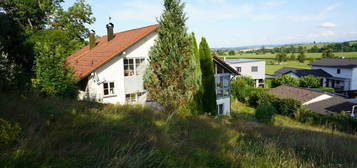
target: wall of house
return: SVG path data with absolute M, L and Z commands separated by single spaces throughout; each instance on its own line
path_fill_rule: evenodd
M 221 104 L 223 104 L 224 109 L 223 114 L 223 115 L 230 116 L 230 107 L 231 109 L 230 101 L 230 97 L 226 97 L 228 98 L 217 99 L 217 107 Z
M 357 90 L 357 67 L 353 69 L 352 75 L 351 86 L 351 90 Z
M 353 78 L 356 78 L 352 75 L 354 75 L 354 69 L 342 68 L 330 67 L 312 66 L 312 69 L 321 69 L 325 71 L 335 77 L 342 78 L 346 78 L 350 79 L 349 83 L 345 84 L 345 90 L 356 90 L 357 88 L 356 83 L 357 85 L 357 80 L 353 81 Z M 339 74 L 337 74 L 337 69 L 341 69 L 341 73 Z
M 253 78 L 254 79 L 265 79 L 265 61 L 261 60 L 263 61 L 255 62 L 238 63 L 232 64 L 230 63 L 228 64 L 237 70 L 237 67 L 241 67 L 241 75 L 245 76 L 249 76 Z M 258 72 L 252 72 L 251 69 L 253 66 L 257 66 L 258 68 Z
M 129 93 L 144 92 L 143 83 L 143 76 L 141 75 L 138 76 L 124 77 L 124 66 L 123 62 L 124 58 L 148 58 L 149 48 L 154 45 L 155 38 L 157 37 L 156 33 L 152 33 L 140 41 L 136 44 L 132 46 L 124 52 L 118 55 L 108 62 L 93 72 L 89 78 L 84 99 L 93 100 L 104 103 L 108 103 L 117 104 L 117 103 L 124 104 L 126 103 L 126 99 L 125 95 Z M 115 94 L 111 96 L 104 96 L 103 89 L 103 82 L 114 82 L 115 84 L 114 90 Z M 139 102 L 145 103 L 146 99 L 146 94 L 145 94 L 138 98 Z

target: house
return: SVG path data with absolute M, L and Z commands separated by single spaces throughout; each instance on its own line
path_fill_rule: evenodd
M 224 61 L 226 61 L 228 65 L 232 66 L 233 68 L 243 76 L 248 76 L 255 80 L 255 86 L 258 87 L 265 87 L 265 67 L 266 63 L 265 60 L 259 59 L 228 59 Z
M 310 64 L 312 69 L 304 69 L 285 67 L 280 69 L 273 74 L 273 77 L 284 75 L 289 75 L 298 78 L 300 78 L 304 76 L 311 75 L 321 78 L 321 87 L 330 87 L 334 88 L 337 92 L 342 93 L 351 97 L 357 97 L 357 59 L 348 59 L 341 58 L 337 59 L 322 59 L 315 61 Z
M 236 76 L 240 75 L 240 73 L 230 66 L 224 61 L 220 59 L 214 54 L 212 54 L 214 63 L 215 76 L 216 86 L 217 103 L 218 109 L 218 114 L 221 115 L 228 115 L 229 117 L 230 113 L 231 103 L 230 104 L 231 99 L 230 97 L 231 95 L 231 79 L 232 79 Z
M 342 97 L 329 93 L 321 91 L 305 88 L 296 87 L 290 86 L 282 85 L 272 89 L 271 88 L 270 93 L 280 99 L 289 98 L 294 99 L 302 103 L 304 107 L 312 111 L 320 114 L 325 115 L 333 113 L 339 113 L 343 111 L 352 113 L 353 106 L 357 104 L 346 99 Z
M 357 59 L 348 59 L 340 58 L 336 59 L 326 58 L 325 59 L 321 59 L 313 62 L 310 64 L 312 69 L 320 69 L 332 75 L 332 77 L 328 78 L 327 79 L 323 81 L 323 86 L 326 87 L 332 87 L 339 91 L 357 91 Z
M 103 103 L 122 104 L 143 104 L 147 102 L 147 93 L 144 87 L 143 76 L 148 63 L 149 53 L 150 49 L 155 43 L 157 37 L 157 31 L 160 25 L 153 25 L 125 31 L 114 34 L 114 25 L 111 23 L 107 25 L 107 36 L 95 40 L 94 30 L 90 35 L 90 45 L 86 46 L 70 56 L 66 60 L 66 64 L 73 67 L 74 72 L 81 90 L 79 97 L 80 100 L 94 101 Z M 217 99 L 218 109 L 221 115 L 230 115 L 230 79 L 230 75 L 238 73 L 216 58 L 214 58 L 217 69 L 223 69 L 216 73 L 217 85 L 217 92 L 219 95 Z

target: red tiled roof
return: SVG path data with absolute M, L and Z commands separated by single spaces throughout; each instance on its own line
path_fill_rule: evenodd
M 80 80 L 87 76 L 92 72 L 101 66 L 109 61 L 116 56 L 135 44 L 142 39 L 159 28 L 159 25 L 153 25 L 149 26 L 130 30 L 122 32 L 116 33 L 114 39 L 108 42 L 106 35 L 102 37 L 96 41 L 96 45 L 93 49 L 89 49 L 89 46 L 84 47 L 70 56 L 66 60 L 66 65 L 72 66 L 74 68 L 75 76 Z

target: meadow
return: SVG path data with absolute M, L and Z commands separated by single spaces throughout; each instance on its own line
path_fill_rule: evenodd
M 245 58 L 254 59 L 264 59 L 267 61 L 266 68 L 266 74 L 272 74 L 282 67 L 304 68 L 308 69 L 310 68 L 309 63 L 311 62 L 307 61 L 303 62 L 305 63 L 301 63 L 297 61 L 290 61 L 279 64 L 273 64 L 269 62 L 274 62 L 274 60 L 276 56 L 276 54 L 267 53 L 265 54 L 251 54 L 245 53 L 243 54 L 239 54 L 232 56 L 226 55 L 222 56 L 221 54 L 220 58 L 233 59 Z M 338 57 L 353 58 L 357 58 L 357 52 L 338 52 L 334 54 Z M 321 53 L 306 53 L 306 58 L 308 59 L 310 58 L 317 59 L 321 58 Z M 299 55 L 296 52 L 295 56 Z M 287 55 L 290 56 L 290 54 Z
M 0 99 L 0 118 L 7 120 L 10 124 L 1 125 L 3 132 L 0 137 L 6 140 L 7 144 L 0 144 L 0 164 L 4 167 L 59 167 L 125 167 L 129 168 L 154 167 L 218 167 L 222 168 L 241 167 L 279 167 L 283 168 L 304 167 L 308 168 L 325 167 L 357 167 L 357 136 L 336 131 L 326 128 L 307 125 L 279 115 L 275 116 L 275 122 L 271 125 L 262 124 L 256 121 L 254 115 L 255 109 L 248 107 L 241 103 L 234 101 L 232 105 L 232 117 L 193 116 L 177 114 L 171 120 L 167 120 L 167 115 L 144 106 L 138 105 L 108 105 L 51 98 L 44 98 L 29 95 L 1 94 Z M 19 134 L 15 136 L 6 136 L 10 128 L 17 124 L 21 128 Z M 9 137 L 13 137 L 12 141 Z

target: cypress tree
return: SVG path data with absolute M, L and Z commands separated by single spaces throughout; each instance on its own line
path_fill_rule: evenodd
M 150 98 L 162 105 L 167 113 L 172 114 L 175 112 L 191 100 L 197 89 L 196 69 L 195 58 L 192 51 L 192 41 L 190 35 L 187 34 L 187 29 L 185 25 L 187 18 L 183 10 L 185 5 L 179 0 L 164 0 L 164 12 L 158 21 L 160 25 L 158 32 L 158 37 L 154 45 L 151 49 L 149 55 L 149 62 L 150 64 L 145 74 L 144 81 L 144 85 L 148 93 L 149 98 Z
M 203 91 L 202 96 L 203 110 L 205 113 L 209 113 L 216 116 L 217 112 L 216 93 L 214 70 L 213 58 L 212 58 L 210 49 L 207 43 L 205 38 L 202 38 L 199 49 L 200 59 L 201 68 L 202 74 L 202 81 Z
M 196 38 L 194 33 L 193 32 L 191 36 L 192 40 L 192 47 L 193 53 L 195 57 L 196 65 L 196 72 L 197 80 L 198 90 L 195 94 L 193 98 L 193 101 L 189 104 L 191 112 L 191 113 L 195 114 L 199 114 L 203 112 L 203 105 L 202 98 L 203 100 L 202 92 L 203 94 L 202 79 L 202 75 L 200 61 L 200 56 Z

